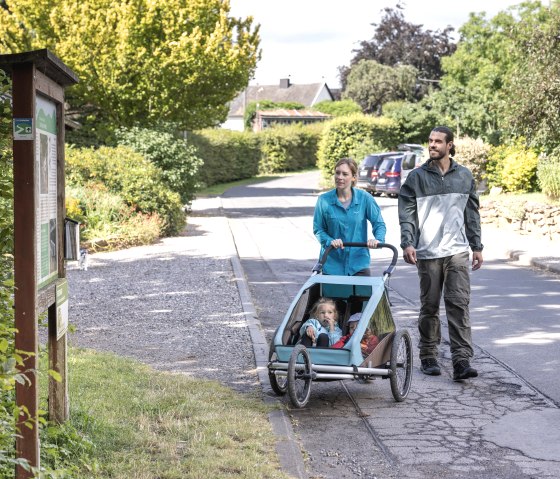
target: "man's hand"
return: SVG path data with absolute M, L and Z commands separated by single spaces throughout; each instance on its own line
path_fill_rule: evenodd
M 472 255 L 472 270 L 474 271 L 478 270 L 482 266 L 483 262 L 482 252 L 480 251 L 474 251 Z
M 412 246 L 407 246 L 403 251 L 403 258 L 406 263 L 411 264 L 415 264 L 417 263 L 416 252 L 415 248 Z

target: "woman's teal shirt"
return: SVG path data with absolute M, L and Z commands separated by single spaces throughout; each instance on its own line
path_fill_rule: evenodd
M 337 198 L 336 188 L 319 196 L 315 207 L 313 225 L 314 233 L 321 245 L 320 259 L 326 249 L 334 239 L 340 239 L 344 242 L 367 242 L 368 236 L 367 226 L 368 220 L 371 225 L 374 238 L 381 242 L 385 242 L 386 226 L 377 203 L 371 194 L 360 189 L 352 188 L 352 201 L 346 210 Z M 337 275 L 352 275 L 361 270 L 370 267 L 370 256 L 368 248 L 351 247 L 342 249 L 332 249 L 323 268 L 324 274 Z

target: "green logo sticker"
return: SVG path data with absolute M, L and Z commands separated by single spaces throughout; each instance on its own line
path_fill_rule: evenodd
M 14 140 L 33 140 L 33 120 L 30 118 L 21 118 L 13 120 L 13 132 Z

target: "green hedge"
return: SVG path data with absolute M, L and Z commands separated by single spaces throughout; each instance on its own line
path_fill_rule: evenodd
M 266 174 L 278 172 L 296 171 L 316 166 L 317 159 L 317 150 L 321 132 L 321 128 L 316 128 L 295 124 L 297 125 L 279 126 L 267 129 L 259 133 L 262 156 L 259 165 L 259 173 Z
M 322 172 L 323 178 L 327 179 L 331 178 L 334 171 L 334 167 L 339 158 L 352 157 L 359 162 L 363 153 L 363 145 L 367 144 L 377 148 L 389 150 L 395 149 L 400 139 L 398 127 L 394 121 L 383 117 L 374 117 L 361 114 L 356 114 L 333 119 L 326 126 L 319 144 L 318 157 L 318 165 Z
M 258 136 L 251 132 L 240 132 L 222 129 L 207 129 L 188 134 L 187 143 L 194 146 L 197 151 L 197 156 L 203 160 L 203 166 L 198 170 L 197 181 L 204 187 L 253 177 L 258 174 L 261 153 Z
M 66 148 L 66 178 L 69 186 L 85 186 L 100 183 L 110 191 L 119 194 L 129 206 L 142 213 L 157 213 L 163 221 L 162 233 L 166 236 L 177 235 L 185 226 L 186 218 L 179 195 L 168 188 L 164 181 L 162 171 L 156 166 L 140 154 L 128 147 L 120 146 L 119 147 L 81 148 Z

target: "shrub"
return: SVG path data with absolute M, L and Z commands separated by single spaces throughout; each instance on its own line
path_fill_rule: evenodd
M 500 187 L 509 192 L 529 192 L 536 191 L 538 187 L 537 182 L 537 172 L 538 156 L 535 151 L 526 147 L 523 139 L 519 139 L 514 143 L 491 148 L 488 159 L 487 168 L 487 176 L 489 187 L 495 186 Z
M 328 114 L 334 117 L 337 117 L 351 115 L 357 113 L 361 113 L 361 107 L 357 103 L 349 99 L 338 101 L 331 101 L 325 100 L 313 105 L 312 110 L 317 111 Z
M 427 142 L 431 131 L 433 127 L 446 122 L 441 119 L 440 112 L 435 109 L 428 109 L 421 103 L 414 103 L 398 101 L 390 102 L 383 105 L 383 116 L 384 116 L 396 122 L 398 126 L 400 137 L 399 143 L 414 143 L 423 144 Z
M 259 165 L 259 173 L 268 173 L 292 171 L 296 171 L 315 166 L 317 159 L 317 147 L 320 135 L 319 130 L 300 125 L 289 125 L 287 126 L 279 126 L 267 129 L 258 134 L 260 142 L 262 156 Z
M 195 148 L 184 141 L 175 137 L 169 131 L 161 130 L 153 130 L 136 127 L 126 129 L 119 129 L 117 135 L 119 144 L 131 147 L 157 166 L 162 170 L 162 179 L 171 190 L 179 194 L 183 203 L 188 204 L 193 200 L 197 187 L 197 181 L 198 171 L 202 164 L 202 160 L 197 157 Z
M 537 171 L 538 182 L 543 193 L 547 196 L 554 199 L 560 199 L 560 147 L 558 147 L 552 151 L 550 155 L 541 157 L 538 162 Z
M 14 304 L 13 299 L 14 291 L 13 268 L 13 185 L 11 123 L 11 107 L 8 99 L 2 95 L 10 90 L 10 82 L 3 70 L 0 70 L 0 477 L 13 477 L 15 454 L 14 448 L 16 431 L 14 419 L 15 397 L 16 359 L 14 341 Z
M 378 144 L 380 148 L 389 150 L 395 148 L 399 140 L 398 133 L 398 128 L 395 122 L 387 118 L 373 117 L 360 114 L 355 114 L 334 119 L 327 123 L 319 143 L 318 158 L 318 164 L 324 178 L 328 179 L 332 176 L 336 162 L 340 159 L 346 157 L 351 157 L 361 144 L 368 143 Z
M 488 155 L 490 151 L 491 145 L 487 144 L 481 139 L 475 139 L 468 137 L 463 137 L 455 140 L 456 152 L 455 160 L 470 169 L 476 182 L 481 182 L 485 175 L 486 169 L 486 164 L 488 160 Z
M 163 235 L 170 236 L 177 234 L 182 230 L 185 224 L 185 214 L 183 210 L 179 195 L 168 188 L 163 180 L 161 170 L 141 155 L 128 147 L 121 146 L 117 147 L 101 147 L 96 150 L 89 148 L 78 149 L 68 148 L 66 158 L 66 169 L 68 185 L 71 186 L 101 183 L 111 192 L 116 193 L 123 198 L 127 205 L 132 206 L 135 211 L 145 213 L 157 213 L 163 222 L 162 231 Z
M 142 213 L 127 205 L 123 198 L 118 195 L 107 190 L 105 186 L 99 183 L 89 183 L 84 186 L 70 186 L 66 188 L 66 212 L 67 216 L 81 223 L 81 245 L 91 251 L 114 250 L 138 245 L 151 244 L 161 235 L 162 222 L 157 213 Z
M 203 160 L 203 167 L 199 168 L 197 180 L 200 184 L 205 187 L 217 184 L 254 177 L 258 172 L 260 154 L 259 136 L 251 132 L 241 132 L 222 129 L 204 129 L 189 135 L 188 142 L 196 148 L 197 154 Z

